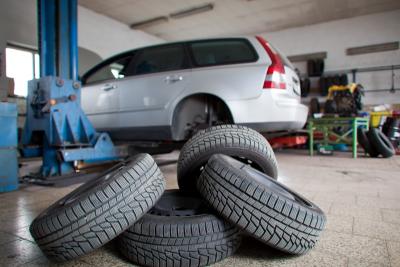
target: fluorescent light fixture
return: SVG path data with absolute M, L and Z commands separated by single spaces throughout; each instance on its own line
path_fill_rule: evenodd
M 160 16 L 158 17 L 157 17 L 141 21 L 133 23 L 130 26 L 131 29 L 148 27 L 153 26 L 158 24 L 163 23 L 168 21 L 168 17 L 164 16 Z
M 370 53 L 382 52 L 387 51 L 398 50 L 399 48 L 399 42 L 392 42 L 388 43 L 384 43 L 371 45 L 356 47 L 349 48 L 346 50 L 346 54 L 351 56 L 354 55 L 358 55 Z
M 209 3 L 207 4 L 190 8 L 178 11 L 170 14 L 169 16 L 172 18 L 177 19 L 193 15 L 209 11 L 213 10 L 214 6 L 214 4 L 213 3 Z

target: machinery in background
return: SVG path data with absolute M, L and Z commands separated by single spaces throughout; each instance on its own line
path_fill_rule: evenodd
M 337 114 L 342 117 L 351 117 L 355 116 L 362 110 L 363 106 L 362 98 L 364 95 L 364 89 L 362 85 L 354 83 L 347 85 L 333 85 L 329 87 L 328 92 L 327 99 L 325 103 L 325 114 Z
M 319 82 L 319 92 L 321 96 L 327 96 L 329 93 L 329 88 L 332 86 L 344 86 L 348 85 L 348 79 L 347 74 L 342 74 L 328 75 L 324 74 L 324 75 L 320 77 Z
M 312 118 L 309 118 L 308 125 L 310 140 L 310 155 L 314 147 L 312 140 L 322 140 L 321 144 L 317 146 L 317 150 L 322 154 L 332 154 L 327 152 L 335 150 L 348 150 L 343 146 L 336 147 L 331 145 L 337 145 L 352 144 L 353 156 L 357 158 L 357 144 L 358 142 L 368 155 L 372 157 L 377 157 L 381 156 L 385 158 L 391 157 L 398 152 L 400 137 L 399 127 L 400 125 L 399 112 L 394 111 L 372 112 L 361 112 L 363 107 L 362 98 L 364 93 L 361 85 L 355 83 L 345 86 L 330 86 L 324 108 L 324 112 L 320 113 L 319 103 L 317 99 L 312 99 L 310 109 Z M 351 137 L 347 141 L 346 137 Z M 370 123 L 370 129 L 367 127 Z
M 119 159 L 127 154 L 124 149 L 115 147 L 107 133 L 97 133 L 80 107 L 81 85 L 78 81 L 77 10 L 77 0 L 38 0 L 39 31 L 39 52 L 41 57 L 40 64 L 41 78 L 29 82 L 27 102 L 27 117 L 25 126 L 22 136 L 23 156 L 43 156 L 41 176 L 46 177 L 71 173 L 77 164 L 83 162 L 94 162 Z
M 0 126 L 1 124 L 0 133 L 0 192 L 6 192 L 18 189 L 18 172 L 17 149 L 17 107 L 15 103 L 10 103 L 0 102 Z

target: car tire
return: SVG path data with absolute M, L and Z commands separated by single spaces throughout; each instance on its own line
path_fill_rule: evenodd
M 301 86 L 301 97 L 307 97 L 309 95 L 310 89 L 310 79 L 308 78 L 304 78 L 303 80 L 302 78 L 300 82 Z
M 74 190 L 41 213 L 31 224 L 30 231 L 36 242 L 45 254 L 50 258 L 56 261 L 62 261 L 69 260 L 88 253 L 110 241 L 124 231 L 147 212 L 161 196 L 165 188 L 165 180 L 158 167 L 150 155 L 146 154 L 139 154 L 128 161 L 118 164 L 109 170 Z
M 170 190 L 165 192 L 157 204 L 144 216 L 124 233 L 118 237 L 118 247 L 121 253 L 128 259 L 133 262 L 142 266 L 156 267 L 161 266 L 177 267 L 184 266 L 190 267 L 207 266 L 222 260 L 227 257 L 233 254 L 240 245 L 241 238 L 239 229 L 212 214 L 213 212 L 201 198 L 190 196 L 177 190 Z
M 318 98 L 311 98 L 310 103 L 310 114 L 313 115 L 317 113 L 320 113 L 321 111 L 320 104 Z
M 347 74 L 343 74 L 341 75 L 340 76 L 340 85 L 344 86 L 348 85 L 348 78 Z
M 314 247 L 325 224 L 326 218 L 323 212 L 317 206 L 278 182 L 264 174 L 228 156 L 219 154 L 211 157 L 198 181 L 197 185 L 201 194 L 215 210 L 228 221 L 243 230 L 251 236 L 277 249 L 293 254 L 301 254 L 305 253 Z
M 179 188 L 185 191 L 196 192 L 196 181 L 200 174 L 202 169 L 213 154 L 221 153 L 239 158 L 273 178 L 277 180 L 278 172 L 277 162 L 273 151 L 267 140 L 259 133 L 247 127 L 236 125 L 219 125 L 200 131 L 195 135 L 185 144 L 181 150 L 178 161 L 177 175 Z
M 379 155 L 379 153 L 373 148 L 367 135 L 367 131 L 364 129 L 358 129 L 357 134 L 357 140 L 360 145 L 364 150 L 370 157 L 378 157 Z
M 387 136 L 382 133 L 379 129 L 373 128 L 371 127 L 369 131 L 368 132 L 368 138 L 370 141 L 371 146 L 383 157 L 386 158 L 393 157 L 391 156 L 395 155 L 395 150 L 391 142 Z

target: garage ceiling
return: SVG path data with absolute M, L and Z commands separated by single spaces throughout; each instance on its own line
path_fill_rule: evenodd
M 400 8 L 400 1 L 395 0 L 275 0 L 79 0 L 79 4 L 87 8 L 129 25 L 158 17 L 168 17 L 157 24 L 139 27 L 144 31 L 157 36 L 166 40 L 190 39 L 209 36 L 240 35 L 275 31 L 287 28 L 312 24 L 339 19 L 392 10 Z M 181 18 L 171 18 L 170 14 L 212 3 L 213 9 L 209 11 Z

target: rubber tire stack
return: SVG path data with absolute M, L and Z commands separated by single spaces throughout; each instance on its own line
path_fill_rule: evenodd
M 38 216 L 31 224 L 30 231 L 36 242 L 46 255 L 56 261 L 62 261 L 69 260 L 88 253 L 102 246 L 126 230 L 153 206 L 161 196 L 165 188 L 165 180 L 156 164 L 149 154 L 139 154 L 131 160 L 121 163 L 89 182 L 79 187 L 52 205 Z
M 379 157 L 380 155 L 384 158 L 389 158 L 395 155 L 395 149 L 389 138 L 382 132 L 378 129 L 371 127 L 368 132 L 364 129 L 358 129 L 357 134 L 358 142 L 365 151 L 367 153 L 372 157 Z
M 214 155 L 210 159 L 198 182 L 198 188 L 203 196 L 226 220 L 240 228 L 253 237 L 277 249 L 294 254 L 303 254 L 314 247 L 325 224 L 325 215 L 317 206 L 273 179 L 249 166 L 225 155 Z
M 49 207 L 34 220 L 30 228 L 31 234 L 45 254 L 56 261 L 70 260 L 90 252 L 116 238 L 117 246 L 123 256 L 134 263 L 150 267 L 167 266 L 176 267 L 186 266 L 191 267 L 206 266 L 220 261 L 234 253 L 239 247 L 242 233 L 246 233 L 270 246 L 292 254 L 302 254 L 314 247 L 324 226 L 326 218 L 322 211 L 312 203 L 278 182 L 278 170 L 275 156 L 269 144 L 262 135 L 246 127 L 234 125 L 221 125 L 200 131 L 187 142 L 181 152 L 178 163 L 178 176 L 179 190 L 165 190 L 165 181 L 161 172 L 152 157 L 147 154 L 140 154 L 115 166 L 91 181 L 79 187 Z
M 187 141 L 181 150 L 178 161 L 178 165 L 177 176 L 179 188 L 185 191 L 189 191 L 196 192 L 196 181 L 208 160 L 212 155 L 220 153 L 236 157 L 269 175 L 269 176 L 277 180 L 278 172 L 277 162 L 273 151 L 267 140 L 259 133 L 247 127 L 235 125 L 219 125 L 200 131 Z
M 217 262 L 233 254 L 240 245 L 241 237 L 239 229 L 219 218 L 213 212 L 205 203 L 201 198 L 191 196 L 181 191 L 175 190 L 169 190 L 164 193 L 160 200 L 153 208 L 150 212 L 143 217 L 129 229 L 118 238 L 120 251 L 126 258 L 135 263 L 146 266 L 207 266 Z
M 358 129 L 357 134 L 358 143 L 360 144 L 360 145 L 369 156 L 370 154 L 370 157 L 378 157 L 379 155 L 379 154 L 372 146 L 372 144 L 371 144 L 367 134 L 368 132 L 364 129 Z

